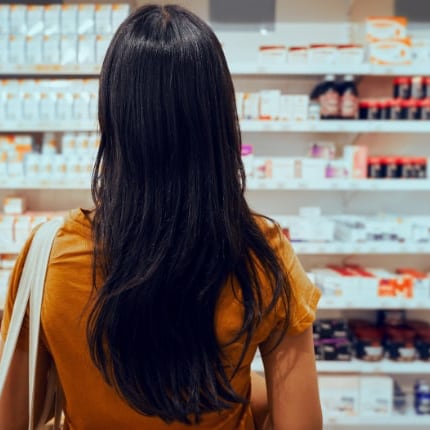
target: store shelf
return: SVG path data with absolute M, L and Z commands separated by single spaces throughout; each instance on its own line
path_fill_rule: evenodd
M 241 121 L 241 132 L 270 132 L 279 133 L 284 132 L 307 133 L 426 133 L 430 132 L 430 121 L 385 121 L 355 120 L 325 120 L 296 122 L 292 121 L 271 121 L 249 120 L 245 120 Z
M 430 310 L 430 300 L 409 299 L 393 297 L 375 298 L 367 298 L 366 302 L 362 302 L 348 298 L 336 297 L 326 297 L 323 295 L 318 305 L 318 310 L 363 310 L 394 309 L 421 310 Z
M 42 64 L 38 65 L 16 65 L 0 64 L 0 75 L 9 76 L 37 76 L 41 75 L 46 76 L 97 76 L 100 72 L 100 65 L 46 65 Z
M 87 132 L 98 130 L 97 122 L 89 120 L 75 121 L 77 120 L 63 121 L 30 121 L 21 120 L 17 121 L 0 121 L 0 132 L 12 132 L 16 131 L 23 132 Z
M 378 242 L 356 243 L 343 242 L 317 243 L 293 243 L 293 246 L 297 254 L 306 255 L 319 255 L 323 254 L 327 255 L 378 254 L 386 255 L 405 254 L 430 254 L 430 243 L 403 243 L 390 241 L 392 242 Z
M 0 182 L 0 189 L 19 190 L 89 190 L 90 188 L 90 177 L 86 180 L 82 180 L 66 181 L 59 179 L 54 181 L 50 180 L 42 180 L 27 178 L 21 179 L 17 178 L 15 179 L 8 179 Z
M 335 191 L 335 190 L 346 191 L 430 191 L 430 180 L 404 179 L 364 179 L 360 180 L 346 179 L 316 179 L 312 180 L 300 179 L 290 179 L 281 181 L 264 179 L 248 179 L 247 186 L 248 191 L 257 191 L 262 190 L 266 191 L 285 190 L 304 190 Z
M 417 361 L 406 363 L 399 363 L 386 360 L 379 362 L 366 362 L 357 360 L 353 360 L 349 362 L 331 361 L 317 361 L 316 363 L 318 372 L 321 373 L 348 374 L 378 374 L 401 375 L 411 375 L 430 374 L 430 363 Z M 257 355 L 252 364 L 252 370 L 259 372 L 263 372 L 264 370 L 261 358 Z
M 355 427 L 361 430 L 365 428 L 364 426 L 372 428 L 396 429 L 402 430 L 409 429 L 407 430 L 420 429 L 430 429 L 430 415 L 417 415 L 411 411 L 404 415 L 396 414 L 386 417 L 381 416 L 379 417 L 375 416 L 339 417 L 324 417 L 324 425 L 326 426 L 343 429 L 345 427 Z
M 385 66 L 366 64 L 359 64 L 355 65 L 345 64 L 321 65 L 311 64 L 300 64 L 266 65 L 255 62 L 250 62 L 236 63 L 232 62 L 230 65 L 230 70 L 233 75 L 280 75 L 303 76 L 320 76 L 328 74 L 345 75 L 351 74 L 354 75 L 383 76 L 411 76 L 428 75 L 429 65 L 424 64 L 397 66 Z

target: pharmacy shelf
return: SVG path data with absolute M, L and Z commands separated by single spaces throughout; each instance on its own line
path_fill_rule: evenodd
M 390 416 L 367 416 L 345 417 L 324 417 L 324 428 L 331 429 L 356 428 L 360 430 L 367 428 L 400 429 L 398 430 L 429 429 L 430 427 L 430 415 L 418 415 L 411 411 L 403 415 L 398 414 L 394 414 Z
M 0 75 L 7 76 L 41 76 L 99 76 L 101 65 L 47 65 L 43 64 L 37 65 L 16 65 L 0 64 Z
M 359 243 L 343 242 L 313 243 L 309 242 L 303 243 L 293 243 L 293 246 L 297 254 L 306 255 L 319 255 L 323 254 L 330 255 L 383 254 L 383 255 L 402 254 L 430 254 L 430 243 L 405 243 L 384 241 L 382 242 L 371 242 Z
M 86 180 L 78 180 L 68 181 L 60 179 L 54 181 L 47 179 L 43 180 L 27 178 L 18 179 L 20 178 L 11 179 L 9 178 L 5 180 L 0 180 L 0 190 L 4 189 L 9 190 L 90 190 L 90 177 Z
M 290 64 L 276 65 L 258 64 L 258 62 L 246 62 L 240 63 L 234 62 L 230 62 L 229 67 L 232 75 L 248 75 L 252 76 L 265 75 L 318 76 L 329 74 L 344 75 L 393 76 L 427 76 L 430 65 L 425 64 L 398 66 L 382 66 L 367 64 L 359 64 L 351 66 L 350 64 L 317 65 L 309 64 L 300 64 L 296 65 Z M 98 76 L 100 72 L 101 66 L 97 64 L 85 65 L 48 65 L 44 64 L 32 65 L 11 65 L 5 64 L 0 66 L 0 76 L 67 76 Z
M 379 374 L 402 375 L 411 375 L 430 374 L 430 363 L 418 361 L 407 363 L 399 363 L 387 360 L 383 360 L 379 362 L 366 362 L 353 359 L 349 362 L 333 361 L 317 361 L 316 364 L 318 373 L 324 373 L 347 374 Z M 256 356 L 252 364 L 252 370 L 259 372 L 264 372 L 263 364 L 260 356 Z
M 430 310 L 430 299 L 412 299 L 392 297 L 379 297 L 372 298 L 366 297 L 366 302 L 364 303 L 356 299 L 337 297 L 327 297 L 323 295 L 318 305 L 318 310 L 324 311 L 325 310 L 362 310 L 395 309 L 418 310 Z
M 259 64 L 256 62 L 242 62 L 244 63 L 230 62 L 230 70 L 233 75 L 249 75 L 253 76 L 257 75 L 281 75 L 304 76 L 319 76 L 328 74 L 345 75 L 391 76 L 427 76 L 430 65 L 425 64 L 392 66 L 385 66 L 366 64 L 358 64 L 354 65 L 348 64 L 319 65 L 309 64 L 280 64 L 282 65 Z
M 27 121 L 23 120 L 13 121 L 6 120 L 8 121 L 0 121 L 0 132 L 12 132 L 16 131 L 23 132 L 89 132 L 99 130 L 96 121 L 86 120 L 79 121 L 75 120 L 65 121 Z
M 256 133 L 254 132 L 295 133 L 409 133 L 426 133 L 430 132 L 430 121 L 394 121 L 346 120 L 332 120 L 300 121 L 271 121 L 249 120 L 245 120 L 241 121 L 241 132 Z
M 247 191 L 274 191 L 279 190 L 292 191 L 296 190 L 323 191 L 367 191 L 430 191 L 430 179 L 367 179 L 357 180 L 351 179 L 316 179 L 312 180 L 300 179 L 276 180 L 261 179 L 249 179 L 247 182 Z
M 3 254 L 18 254 L 24 244 L 22 243 L 0 243 L 0 255 Z

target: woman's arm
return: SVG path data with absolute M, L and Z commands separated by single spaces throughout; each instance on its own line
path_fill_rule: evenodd
M 16 348 L 11 364 L 3 393 L 0 397 L 0 429 L 5 430 L 26 430 L 28 427 L 28 353 Z M 0 359 L 2 356 L 4 343 L 0 336 Z
M 28 368 L 29 364 L 28 353 L 18 347 L 15 351 L 11 364 L 3 393 L 0 397 L 0 430 L 27 430 L 28 426 Z M 37 423 L 42 412 L 45 395 L 46 385 L 46 379 L 50 361 L 50 357 L 45 348 L 39 348 L 35 383 L 37 388 L 34 401 L 34 410 L 35 422 Z M 0 360 L 3 352 L 4 343 L 0 335 Z
M 260 346 L 264 365 L 268 399 L 268 413 L 265 424 L 261 427 L 265 430 L 322 430 L 322 415 L 319 397 L 312 331 L 312 326 L 296 336 L 284 335 L 279 345 L 273 350 L 277 337 L 276 333 Z

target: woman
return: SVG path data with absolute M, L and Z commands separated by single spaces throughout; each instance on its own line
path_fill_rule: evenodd
M 71 212 L 55 239 L 48 267 L 41 320 L 42 328 L 39 361 L 39 384 L 43 389 L 44 372 L 50 360 L 54 360 L 65 395 L 65 428 L 74 430 L 145 429 L 273 429 L 314 430 L 322 429 L 311 329 L 320 292 L 310 283 L 279 226 L 251 212 L 244 198 L 245 178 L 240 153 L 241 143 L 233 85 L 219 41 L 207 25 L 191 13 L 177 6 L 145 6 L 133 13 L 116 32 L 105 58 L 100 78 L 99 113 L 101 140 L 91 188 L 96 209 L 90 212 L 80 210 Z M 0 402 L 0 429 L 25 429 L 28 421 L 26 409 L 27 324 L 22 330 L 6 390 Z M 30 239 L 20 256 L 13 271 L 1 334 L 6 337 L 13 303 Z M 250 373 L 250 364 L 258 347 L 263 354 L 265 381 Z

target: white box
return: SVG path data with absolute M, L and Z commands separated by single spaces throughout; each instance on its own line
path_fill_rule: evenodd
M 71 35 L 77 35 L 78 17 L 78 5 L 74 4 L 62 4 L 61 7 L 60 29 L 62 34 Z
M 290 64 L 307 64 L 309 60 L 309 48 L 307 47 L 290 47 L 288 51 L 287 58 L 287 62 Z
M 80 35 L 78 42 L 78 64 L 96 64 L 96 36 L 91 34 L 84 35 Z
M 278 46 L 259 46 L 259 54 L 258 58 L 260 66 L 282 65 L 286 63 L 286 55 L 287 51 L 285 46 L 280 45 Z
M 244 115 L 244 93 L 242 92 L 236 92 L 235 95 L 236 104 L 238 119 L 243 119 Z
M 16 65 L 24 65 L 26 60 L 25 56 L 26 52 L 25 46 L 26 48 L 26 37 L 23 35 L 9 35 L 9 63 Z
M 44 64 L 53 65 L 58 65 L 61 63 L 60 48 L 60 40 L 61 36 L 58 34 L 54 34 L 50 35 L 46 35 L 43 37 L 42 56 Z
M 292 102 L 291 111 L 291 117 L 293 121 L 305 121 L 308 119 L 309 103 L 309 96 L 305 95 L 295 95 L 291 97 L 291 104 Z
M 316 180 L 321 180 L 325 178 L 325 173 L 326 169 L 327 161 L 323 159 L 303 158 L 297 158 L 295 164 L 295 176 L 297 179 Z
M 130 12 L 130 6 L 127 4 L 113 4 L 112 7 L 112 15 L 111 19 L 112 23 L 112 31 L 115 32 L 121 23 L 126 19 Z
M 264 90 L 260 92 L 260 105 L 259 118 L 263 120 L 275 120 L 279 119 L 280 109 L 281 90 Z
M 325 44 L 327 45 L 312 45 L 309 49 L 309 63 L 317 65 L 331 65 L 337 62 L 337 57 L 338 51 L 337 46 L 333 45 Z
M 111 41 L 111 36 L 109 35 L 98 35 L 96 36 L 95 49 L 95 63 L 98 64 L 102 64 L 108 48 Z
M 15 35 L 25 35 L 27 31 L 27 6 L 23 5 L 15 4 L 10 5 L 9 26 L 9 30 L 10 34 Z
M 364 376 L 360 378 L 360 412 L 361 416 L 391 416 L 393 412 L 393 380 L 389 377 L 372 376 L 364 377 Z
M 10 5 L 8 4 L 0 4 L 0 34 L 9 34 L 10 32 Z
M 96 4 L 95 15 L 95 30 L 96 34 L 112 34 L 112 4 Z
M 95 34 L 95 4 L 80 4 L 78 8 L 78 34 L 82 35 L 83 34 Z
M 70 35 L 62 35 L 60 39 L 60 60 L 62 65 L 68 65 L 70 64 L 75 65 L 77 62 L 78 38 L 78 36 L 69 34 Z
M 31 232 L 31 220 L 30 216 L 20 216 L 16 218 L 14 228 L 14 238 L 16 243 L 20 244 L 24 244 Z
M 384 65 L 407 65 L 411 63 L 412 57 L 411 41 L 408 37 L 403 39 L 395 39 L 379 41 L 379 40 L 370 42 L 368 46 L 369 54 L 369 61 L 371 64 Z
M 43 63 L 43 35 L 36 35 L 34 36 L 27 36 L 26 39 L 26 63 L 34 65 L 41 64 Z
M 365 34 L 368 41 L 379 40 L 396 39 L 405 38 L 407 35 L 407 19 L 403 17 L 370 17 L 366 19 L 365 26 Z
M 244 96 L 244 118 L 248 120 L 255 120 L 259 119 L 260 96 L 260 94 L 258 93 L 245 93 Z
M 0 215 L 0 244 L 5 245 L 10 245 L 13 241 L 14 240 L 13 233 L 14 217 L 9 215 Z
M 44 35 L 52 35 L 56 34 L 56 35 L 60 34 L 61 22 L 61 10 L 62 10 L 60 5 L 51 4 L 44 6 Z
M 365 48 L 361 45 L 341 45 L 338 47 L 337 62 L 338 64 L 353 65 L 358 65 L 363 63 L 365 55 Z
M 321 402 L 324 417 L 354 417 L 360 415 L 360 381 L 358 377 L 346 376 L 338 377 L 320 376 L 318 377 Z
M 26 203 L 24 198 L 18 197 L 8 197 L 4 199 L 3 204 L 3 211 L 5 215 L 10 215 L 23 214 L 26 209 Z
M 293 111 L 293 96 L 287 95 L 281 95 L 280 100 L 280 119 L 284 121 L 292 121 L 294 116 Z
M 43 6 L 32 5 L 28 5 L 27 10 L 27 35 L 32 36 L 41 35 L 44 30 L 44 10 Z
M 8 58 L 9 54 L 8 49 L 9 51 L 9 36 L 5 34 L 0 34 L 0 68 L 8 63 Z

